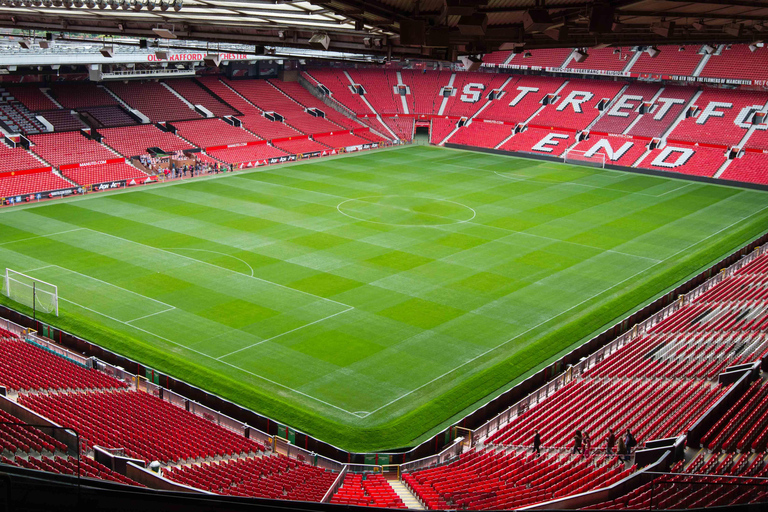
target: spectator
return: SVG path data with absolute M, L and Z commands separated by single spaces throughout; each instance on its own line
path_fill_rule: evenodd
M 591 444 L 591 439 L 587 431 L 585 430 L 583 434 L 583 456 L 588 457 L 590 452 Z
M 583 440 L 582 435 L 580 430 L 576 430 L 574 434 L 574 442 L 573 453 L 582 453 L 582 444 Z
M 619 458 L 619 460 L 623 461 L 625 460 L 624 455 L 626 451 L 625 443 L 623 437 L 619 437 L 617 447 L 617 454 Z
M 533 451 L 537 453 L 537 454 L 541 454 L 540 453 L 541 440 L 540 435 L 537 430 L 536 430 L 534 434 L 533 443 Z
M 613 449 L 616 443 L 616 438 L 612 428 L 609 428 L 609 434 L 607 439 L 606 448 L 606 453 L 610 455 L 613 451 Z
M 626 437 L 625 442 L 625 446 L 627 461 L 631 454 L 632 449 L 637 446 L 637 442 L 629 429 L 627 429 Z

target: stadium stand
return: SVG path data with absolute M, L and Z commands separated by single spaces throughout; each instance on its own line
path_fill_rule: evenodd
M 371 141 L 364 138 L 353 134 L 345 133 L 340 134 L 328 135 L 318 135 L 313 137 L 315 141 L 323 144 L 331 148 L 337 148 L 360 145 L 369 143 Z
M 500 89 L 504 85 L 508 78 L 513 82 L 514 80 L 505 75 L 480 73 L 457 73 L 452 87 L 455 89 L 455 94 L 448 98 L 444 111 L 445 115 L 465 117 L 473 116 L 489 102 L 487 98 L 490 92 L 496 89 Z
M 530 127 L 526 130 L 516 134 L 501 145 L 498 149 L 510 151 L 535 152 L 541 154 L 548 154 L 554 156 L 560 156 L 575 143 L 574 133 L 570 132 L 562 132 L 545 128 Z
M 0 175 L 0 198 L 4 198 L 27 194 L 52 191 L 71 188 L 72 184 L 48 170 L 29 174 L 5 175 Z
M 170 468 L 164 471 L 166 478 L 187 485 L 223 495 L 320 502 L 336 478 L 338 474 L 279 454 L 271 456 L 252 457 L 231 459 L 219 462 L 210 462 Z
M 12 460 L 3 458 L 2 463 L 37 470 L 67 475 L 78 475 L 78 463 L 77 459 L 71 456 L 63 457 L 57 455 L 53 459 L 46 456 L 35 457 L 31 456 L 26 457 L 17 456 Z M 146 487 L 136 482 L 125 476 L 110 469 L 89 457 L 83 456 L 80 460 L 80 476 L 110 481 L 127 485 L 142 487 Z
M 379 474 L 370 474 L 364 475 L 347 473 L 341 486 L 332 497 L 331 503 L 345 505 L 367 506 L 387 508 L 407 508 L 402 500 L 392 488 L 385 477 Z
M 587 80 L 575 79 L 568 81 L 567 85 L 561 89 L 558 94 L 559 98 L 555 103 L 547 106 L 528 123 L 543 126 L 548 126 L 565 129 L 582 130 L 587 128 L 601 113 L 597 105 L 604 101 L 606 106 L 613 99 L 622 88 L 624 84 L 611 82 L 595 82 Z
M 373 112 L 359 95 L 353 93 L 350 89 L 351 84 L 344 74 L 336 70 L 319 68 L 307 71 L 301 75 L 315 84 L 321 84 L 331 91 L 333 98 L 353 111 L 358 114 L 369 114 Z M 386 97 L 391 97 L 392 93 L 388 91 Z
M 654 138 L 661 137 L 680 115 L 696 93 L 696 89 L 692 87 L 664 86 L 653 102 L 649 112 L 641 116 L 634 125 L 624 131 L 630 135 Z
M 102 142 L 119 153 L 129 158 L 135 156 L 146 154 L 148 148 L 157 147 L 167 153 L 195 148 L 194 146 L 171 132 L 165 132 L 153 125 L 139 125 L 105 129 L 99 131 L 103 138 Z
M 241 114 L 239 112 L 200 86 L 196 80 L 192 79 L 178 79 L 167 81 L 168 85 L 193 105 L 201 105 L 211 112 L 216 117 L 221 117 Z
M 91 139 L 87 139 L 81 132 L 64 132 L 29 136 L 34 145 L 32 150 L 37 154 L 56 167 L 67 164 L 84 163 L 112 159 L 118 156 L 103 145 Z
M 9 95 L 16 100 L 20 102 L 30 111 L 35 112 L 58 109 L 61 107 L 56 104 L 39 89 L 39 84 L 30 84 L 4 85 L 0 89 L 0 96 L 12 101 L 8 97 Z M 8 95 L 5 94 L 7 91 Z
M 474 120 L 472 123 L 461 128 L 447 141 L 451 143 L 480 147 L 493 148 L 497 146 L 512 134 L 514 126 L 491 121 L 487 121 Z
M 747 152 L 739 158 L 734 159 L 719 177 L 720 179 L 755 183 L 768 185 L 768 157 L 763 153 Z
M 420 499 L 427 509 L 434 510 L 459 509 L 482 510 L 510 510 L 560 497 L 610 485 L 631 474 L 636 468 L 625 469 L 615 458 L 603 454 L 591 458 L 575 455 L 555 452 L 538 455 L 522 449 L 501 449 L 488 448 L 465 453 L 453 463 L 402 475 L 402 480 Z
M 198 120 L 178 122 L 173 123 L 178 135 L 201 148 L 216 146 L 242 143 L 261 140 L 260 138 L 245 130 L 240 127 L 233 126 L 220 119 L 208 119 L 204 120 Z
M 212 151 L 209 152 L 209 155 L 217 159 L 230 164 L 252 163 L 286 155 L 287 153 L 279 149 L 268 144 L 254 145 L 230 148 Z
M 406 101 L 410 114 L 439 114 L 439 110 L 443 99 L 439 94 L 442 87 L 447 86 L 451 77 L 452 73 L 443 71 L 436 72 L 430 71 L 406 70 L 402 70 L 401 74 L 403 81 L 410 89 L 411 93 L 406 96 Z
M 118 96 L 126 103 L 146 116 L 153 122 L 199 119 L 201 116 L 182 101 L 160 82 L 147 81 L 149 82 L 110 82 L 108 86 L 110 90 Z
M 147 174 L 133 166 L 124 162 L 111 163 L 63 170 L 61 172 L 63 176 L 81 185 L 88 185 L 122 180 L 131 181 L 142 182 L 148 178 Z
M 284 151 L 289 154 L 299 154 L 327 150 L 328 146 L 307 138 L 297 138 L 299 139 L 285 140 L 276 140 L 272 142 L 275 147 Z
M 715 52 L 709 59 L 698 76 L 712 78 L 732 78 L 737 75 L 739 79 L 757 80 L 765 80 L 768 76 L 766 72 L 768 64 L 768 46 L 756 46 L 755 50 L 751 51 L 748 45 L 725 45 L 720 47 L 719 52 Z
M 134 125 L 138 124 L 130 115 L 119 106 L 113 104 L 112 106 L 92 107 L 83 108 L 79 110 L 80 113 L 91 117 L 96 123 L 95 128 L 103 128 Z
M 312 108 L 317 109 L 323 112 L 327 121 L 334 123 L 339 127 L 354 129 L 361 127 L 360 123 L 344 115 L 325 104 L 313 95 L 297 82 L 285 82 L 277 80 L 270 80 L 269 83 L 285 94 L 285 95 L 306 108 Z
M 384 122 L 395 134 L 401 140 L 411 141 L 413 138 L 415 127 L 415 121 L 413 118 L 393 117 L 382 118 Z M 371 127 L 383 133 L 387 133 L 381 128 L 377 128 L 374 123 Z
M 575 59 L 571 59 L 566 67 L 570 69 L 597 70 L 612 71 L 616 72 L 623 71 L 628 65 L 634 55 L 630 48 L 624 47 L 618 47 L 614 48 L 594 48 L 588 50 L 587 58 L 582 62 L 578 63 Z
M 36 169 L 46 166 L 30 152 L 20 147 L 12 148 L 7 145 L 3 142 L 0 142 L 0 173 L 8 173 L 16 171 L 21 171 L 31 169 Z
M 79 82 L 55 82 L 51 84 L 50 89 L 51 94 L 56 100 L 60 104 L 65 108 L 72 109 L 79 109 L 87 107 L 118 105 L 117 100 L 103 89 L 103 87 L 89 81 L 83 81 Z
M 643 104 L 652 102 L 651 101 L 659 91 L 659 86 L 654 84 L 632 83 L 629 87 L 616 97 L 616 99 L 607 109 L 597 122 L 593 125 L 592 130 L 611 134 L 622 134 L 632 125 L 638 117 L 642 115 L 639 110 Z
M 542 101 L 545 96 L 555 93 L 563 84 L 565 80 L 561 78 L 532 76 L 523 76 L 518 81 L 507 84 L 505 88 L 506 92 L 499 101 L 492 102 L 478 117 L 485 119 L 499 120 L 511 123 L 525 122 L 543 106 Z
M 70 131 L 83 129 L 88 127 L 79 117 L 76 112 L 65 109 L 61 109 L 52 111 L 42 112 L 39 114 L 47 120 L 53 126 L 55 131 Z M 46 130 L 40 130 L 40 132 L 44 132 Z
M 457 126 L 458 121 L 454 119 L 433 118 L 431 122 L 430 137 L 430 142 L 434 144 L 440 144 Z
M 698 176 L 712 177 L 726 161 L 726 148 L 716 148 L 686 144 L 669 144 L 663 148 L 657 148 L 648 153 L 638 166 L 649 169 L 660 170 Z
M 513 53 L 510 51 L 495 51 L 490 53 L 483 55 L 483 64 L 492 65 L 500 65 L 504 63 L 509 57 Z
M 517 54 L 516 53 L 508 65 L 514 68 L 545 68 L 550 67 L 557 68 L 561 68 L 570 55 L 572 54 L 573 50 L 569 48 L 555 48 L 544 50 L 536 49 Z
M 644 51 L 628 71 L 635 73 L 653 75 L 666 75 L 691 76 L 701 62 L 703 55 L 698 52 L 701 50 L 701 45 L 671 46 L 658 46 L 659 54 L 654 57 Z M 683 48 L 682 52 L 679 48 Z
M 214 95 L 244 115 L 248 116 L 253 115 L 260 115 L 261 111 L 253 105 L 215 76 L 203 76 L 196 79 L 201 86 L 209 91 Z
M 364 97 L 371 105 L 377 113 L 394 115 L 404 113 L 402 102 L 402 97 L 394 92 L 398 84 L 397 73 L 391 70 L 379 70 L 351 69 L 346 71 L 355 84 L 362 85 L 365 91 Z M 350 96 L 367 108 L 358 108 L 357 113 L 368 113 L 371 112 L 359 97 L 349 92 L 349 95 L 343 93 L 338 99 L 343 103 L 343 99 Z M 343 73 L 339 73 L 339 81 L 346 78 Z M 341 85 L 350 85 L 347 78 L 347 83 Z M 331 89 L 334 93 L 337 89 Z
M 589 159 L 588 153 L 595 148 L 596 154 L 600 154 L 605 155 L 605 163 L 610 164 L 626 166 L 632 166 L 647 150 L 648 141 L 627 138 L 623 136 L 607 135 L 601 135 L 590 133 L 589 138 L 578 142 L 572 149 L 574 153 L 571 153 L 574 163 L 578 163 L 579 159 L 583 158 L 586 161 L 596 161 Z M 576 152 L 588 152 L 584 155 L 580 155 Z

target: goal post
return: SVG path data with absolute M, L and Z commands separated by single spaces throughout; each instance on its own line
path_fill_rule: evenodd
M 40 311 L 58 316 L 59 315 L 58 304 L 58 291 L 56 286 L 14 270 L 6 268 L 4 279 L 3 293 L 11 299 L 19 303 Z
M 606 158 L 606 154 L 599 152 L 590 155 L 588 151 L 570 149 L 564 152 L 563 157 L 564 163 L 593 166 L 603 168 L 605 168 Z

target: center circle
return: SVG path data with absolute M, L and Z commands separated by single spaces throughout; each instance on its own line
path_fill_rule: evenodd
M 454 201 L 426 197 L 395 195 L 385 195 L 383 196 L 370 196 L 345 200 L 337 205 L 337 209 L 341 214 L 353 219 L 373 223 L 398 226 L 441 226 L 468 222 L 475 218 L 476 212 L 472 208 Z

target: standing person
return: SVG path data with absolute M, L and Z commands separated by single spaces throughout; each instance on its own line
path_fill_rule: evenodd
M 582 444 L 583 440 L 582 435 L 580 430 L 576 430 L 573 438 L 574 442 L 573 453 L 581 453 L 582 451 Z
M 583 434 L 583 453 L 584 457 L 588 457 L 590 452 L 591 444 L 591 439 L 587 431 L 585 430 Z
M 616 438 L 612 428 L 609 428 L 609 434 L 607 439 L 606 448 L 606 453 L 610 455 L 613 451 L 613 449 L 616 443 Z
M 536 429 L 534 434 L 533 441 L 533 451 L 538 454 L 540 454 L 541 439 L 540 435 Z
M 631 454 L 632 449 L 637 446 L 637 442 L 629 429 L 627 429 L 625 443 L 626 456 L 628 461 Z
M 624 439 L 623 437 L 619 437 L 617 447 L 617 455 L 619 459 L 619 460 L 624 461 L 624 454 L 626 450 Z

